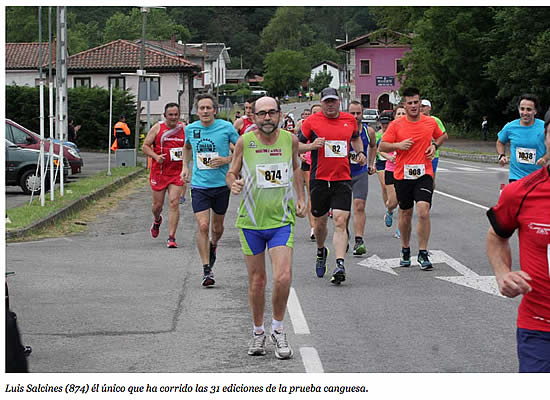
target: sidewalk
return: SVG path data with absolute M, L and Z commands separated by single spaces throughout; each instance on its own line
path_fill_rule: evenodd
M 498 156 L 496 153 L 496 145 L 494 140 L 482 141 L 484 140 L 470 139 L 454 138 L 450 137 L 442 146 L 442 150 L 440 152 L 440 156 L 444 158 L 451 158 L 472 161 L 495 163 L 498 161 Z

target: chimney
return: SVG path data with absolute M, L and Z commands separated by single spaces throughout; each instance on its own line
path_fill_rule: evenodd
M 170 42 L 171 40 L 171 47 L 175 47 L 175 36 L 174 33 L 171 37 Z

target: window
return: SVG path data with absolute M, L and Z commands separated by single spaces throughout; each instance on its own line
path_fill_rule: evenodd
M 365 108 L 371 108 L 370 105 L 370 94 L 361 94 L 361 103 L 364 109 Z
M 404 71 L 404 66 L 401 59 L 397 59 L 395 60 L 396 70 L 396 74 Z
M 30 143 L 34 143 L 32 136 L 31 136 L 25 132 L 14 126 L 10 126 L 13 140 L 11 140 L 14 144 L 21 145 L 27 145 Z M 8 126 L 8 124 L 5 125 Z
M 108 80 L 109 87 L 111 87 L 124 90 L 126 89 L 125 84 L 125 77 L 109 77 Z
M 370 68 L 370 60 L 360 60 L 360 75 L 370 75 L 371 71 Z
M 90 88 L 91 86 L 91 78 L 89 77 L 85 78 L 74 78 L 74 86 L 75 88 L 79 87 L 83 87 Z
M 158 95 L 160 98 L 161 94 L 160 79 L 160 77 L 144 77 L 146 78 L 141 78 L 142 81 L 144 81 L 148 80 L 152 83 L 156 82 L 157 83 L 158 91 Z

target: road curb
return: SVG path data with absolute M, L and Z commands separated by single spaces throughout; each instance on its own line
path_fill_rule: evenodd
M 485 154 L 465 153 L 461 153 L 449 151 L 440 150 L 440 156 L 447 158 L 458 159 L 467 161 L 471 161 L 491 163 L 498 163 L 498 156 L 496 155 Z
M 11 231 L 6 231 L 6 240 L 19 238 L 23 238 L 33 231 L 50 225 L 60 220 L 77 211 L 81 210 L 86 207 L 89 202 L 103 197 L 113 191 L 119 186 L 125 184 L 144 171 L 146 169 L 142 167 L 128 175 L 120 178 L 111 183 L 106 185 L 98 190 L 76 200 L 59 210 L 41 219 L 26 227 Z

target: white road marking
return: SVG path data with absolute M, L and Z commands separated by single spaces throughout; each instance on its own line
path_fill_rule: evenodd
M 310 331 L 299 301 L 295 289 L 291 286 L 287 305 L 287 309 L 289 313 L 291 319 L 295 334 L 310 334 Z
M 440 157 L 440 164 L 450 164 L 459 165 L 467 167 L 472 167 L 472 164 L 469 164 L 452 161 L 446 160 L 448 159 L 442 160 Z
M 482 209 L 486 211 L 490 208 L 485 206 L 484 206 L 455 196 L 436 190 L 433 192 L 443 196 L 448 197 L 455 200 L 474 206 Z
M 441 167 L 438 166 L 437 168 L 437 172 L 442 171 L 449 171 L 449 169 Z
M 467 167 L 457 167 L 455 168 L 461 171 L 476 172 L 482 172 L 482 170 L 477 168 Z
M 321 361 L 317 352 L 315 348 L 311 347 L 300 347 L 300 353 L 305 367 L 306 373 L 324 373 L 324 370 Z
M 432 264 L 444 263 L 456 271 L 461 276 L 441 277 L 434 277 L 436 278 L 484 292 L 493 295 L 504 297 L 500 294 L 496 280 L 494 276 L 480 276 L 475 272 L 452 257 L 443 251 L 439 250 L 430 251 Z M 398 275 L 392 268 L 399 268 L 399 258 L 382 259 L 376 255 L 374 255 L 358 263 L 359 265 L 380 271 L 389 273 L 393 275 Z M 411 265 L 414 266 L 418 265 L 416 258 L 411 256 Z

